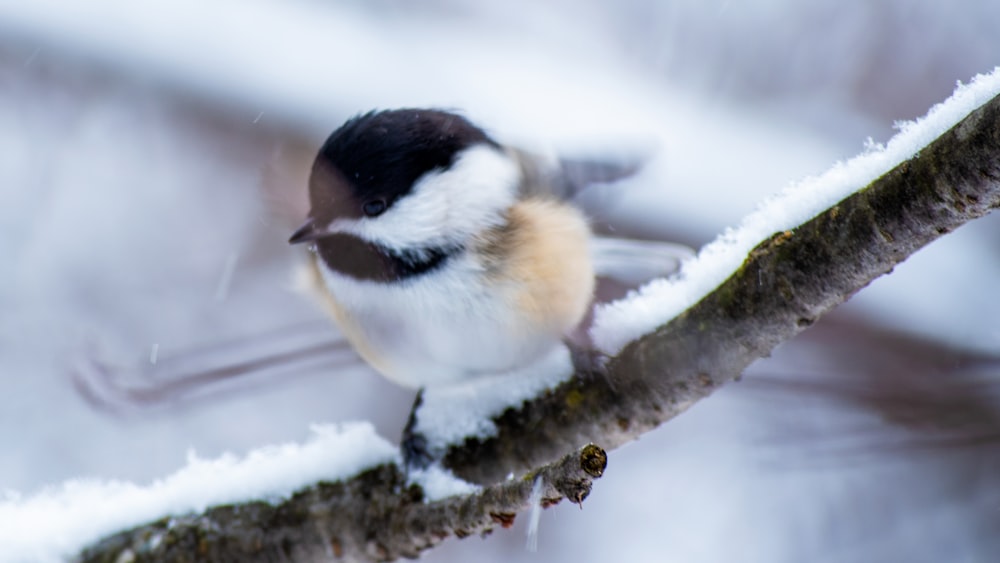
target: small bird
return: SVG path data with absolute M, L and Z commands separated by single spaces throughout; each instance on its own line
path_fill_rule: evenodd
M 462 116 L 429 108 L 373 111 L 350 119 L 330 135 L 315 158 L 309 182 L 310 209 L 306 223 L 289 238 L 290 244 L 310 243 L 312 282 L 324 304 L 360 356 L 388 379 L 407 387 L 426 387 L 510 372 L 540 359 L 562 343 L 587 313 L 596 285 L 590 228 L 583 213 L 568 201 L 578 187 L 576 181 L 556 164 L 501 144 Z

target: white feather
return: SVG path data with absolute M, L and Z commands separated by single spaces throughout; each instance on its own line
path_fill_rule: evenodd
M 501 288 L 482 283 L 482 266 L 471 254 L 463 253 L 449 260 L 447 266 L 417 277 L 390 284 L 354 279 L 320 266 L 326 285 L 355 321 L 363 337 L 380 356 L 373 364 L 387 377 L 402 385 L 417 387 L 454 382 L 468 377 L 504 373 L 534 362 L 560 343 L 561 337 L 546 326 L 527 322 L 523 313 L 510 305 L 514 299 Z
M 488 145 L 482 144 L 465 149 L 448 169 L 431 171 L 420 178 L 414 185 L 411 192 L 394 203 L 388 210 L 378 217 L 336 221 L 330 229 L 350 233 L 392 249 L 409 249 L 432 246 L 443 246 L 464 242 L 469 236 L 503 223 L 503 212 L 515 202 L 520 176 L 519 165 L 504 152 Z

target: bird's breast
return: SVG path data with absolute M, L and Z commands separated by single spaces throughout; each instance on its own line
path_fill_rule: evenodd
M 551 350 L 583 318 L 590 301 L 594 283 L 588 248 L 589 230 L 582 216 L 574 208 L 546 201 L 529 201 L 513 205 L 508 215 L 508 225 L 486 233 L 449 258 L 441 267 L 390 283 L 356 277 L 329 267 L 324 260 L 318 260 L 317 273 L 328 308 L 360 355 L 385 376 L 403 385 L 418 387 L 509 371 L 530 363 Z

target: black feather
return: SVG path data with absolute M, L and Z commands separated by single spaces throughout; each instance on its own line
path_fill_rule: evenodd
M 478 144 L 498 145 L 483 131 L 461 116 L 438 110 L 416 109 L 400 109 L 371 112 L 352 118 L 331 134 L 317 155 L 310 184 L 311 216 L 325 221 L 337 217 L 362 217 L 364 204 L 379 199 L 388 207 L 410 191 L 420 177 L 433 170 L 445 170 L 452 165 L 457 154 L 468 147 Z

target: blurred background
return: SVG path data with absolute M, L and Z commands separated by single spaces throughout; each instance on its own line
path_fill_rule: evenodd
M 698 247 L 732 225 L 769 194 L 891 137 L 894 121 L 918 118 L 962 81 L 1000 65 L 1000 4 L 992 0 L 928 1 L 646 0 L 537 2 L 234 0 L 152 2 L 36 0 L 0 3 L 0 359 L 0 489 L 29 493 L 76 476 L 149 482 L 179 468 L 190 448 L 203 457 L 306 438 L 310 422 L 370 419 L 389 440 L 398 438 L 413 397 L 357 365 L 317 308 L 297 291 L 294 272 L 304 257 L 284 242 L 304 215 L 304 184 L 315 149 L 345 118 L 376 107 L 429 106 L 459 109 L 502 140 L 535 149 L 593 157 L 646 156 L 649 165 L 634 178 L 595 190 L 594 224 L 626 234 L 680 241 Z M 927 561 L 995 561 L 1000 553 L 1000 299 L 1000 217 L 981 219 L 931 245 L 721 391 L 637 442 L 610 453 L 609 469 L 582 510 L 563 505 L 543 513 L 537 553 L 525 549 L 524 521 L 487 539 L 452 540 L 424 556 L 426 561 Z M 211 369 L 242 363 L 260 369 L 236 378 Z

